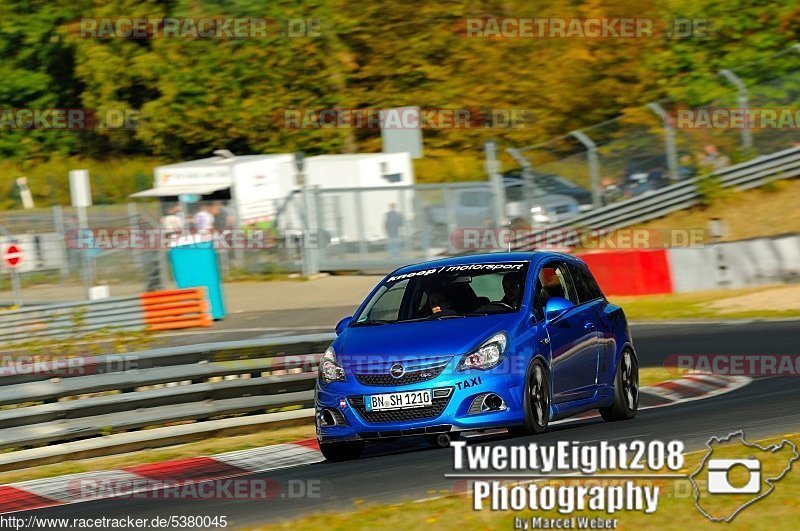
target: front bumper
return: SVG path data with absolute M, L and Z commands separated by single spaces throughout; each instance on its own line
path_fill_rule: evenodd
M 450 367 L 431 380 L 402 386 L 364 385 L 351 373 L 347 372 L 347 381 L 324 384 L 318 381 L 316 390 L 317 434 L 319 441 L 369 440 L 510 426 L 523 423 L 524 415 L 521 401 L 523 394 L 523 377 L 504 369 L 504 365 L 511 365 L 507 361 L 488 371 L 473 370 L 457 371 Z M 370 395 L 420 390 L 429 389 L 433 391 L 433 406 L 422 408 L 403 409 L 380 412 L 367 412 L 363 404 L 363 396 Z M 498 394 L 505 404 L 505 409 L 497 411 L 476 411 L 473 405 L 477 398 L 488 393 Z M 325 425 L 321 420 L 323 412 L 329 409 L 342 425 Z

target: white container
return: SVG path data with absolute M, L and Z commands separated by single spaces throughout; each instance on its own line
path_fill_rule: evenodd
M 412 161 L 409 153 L 323 155 L 306 158 L 304 172 L 308 185 L 320 188 L 321 210 L 318 214 L 320 226 L 341 242 L 379 241 L 386 240 L 385 219 L 391 205 L 395 204 L 405 221 L 403 231 L 408 231 L 413 218 L 413 189 L 390 189 L 397 186 L 406 187 L 415 184 Z

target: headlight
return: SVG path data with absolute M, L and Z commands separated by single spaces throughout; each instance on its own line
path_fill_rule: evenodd
M 485 370 L 493 368 L 499 364 L 505 351 L 507 343 L 507 337 L 505 333 L 501 332 L 491 337 L 474 351 L 463 356 L 458 366 L 458 370 L 476 369 Z
M 345 381 L 345 375 L 343 367 L 337 362 L 335 352 L 333 348 L 329 347 L 325 352 L 320 361 L 319 368 L 319 376 L 322 381 L 326 383 L 330 383 L 336 381 Z

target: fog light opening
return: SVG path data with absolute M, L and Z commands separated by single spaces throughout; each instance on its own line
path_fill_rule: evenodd
M 488 393 L 484 398 L 481 405 L 481 412 L 502 411 L 506 409 L 506 405 L 502 398 L 498 395 L 494 393 Z
M 436 441 L 439 447 L 445 448 L 449 446 L 450 444 L 451 438 L 449 434 L 439 434 Z
M 335 426 L 339 425 L 336 416 L 328 409 L 323 409 L 318 416 L 320 424 L 327 427 Z

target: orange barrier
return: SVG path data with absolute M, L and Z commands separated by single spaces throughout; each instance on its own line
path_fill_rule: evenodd
M 140 294 L 140 300 L 147 330 L 167 330 L 197 327 L 210 327 L 213 322 L 210 312 L 210 307 L 205 288 L 200 287 L 144 293 Z

